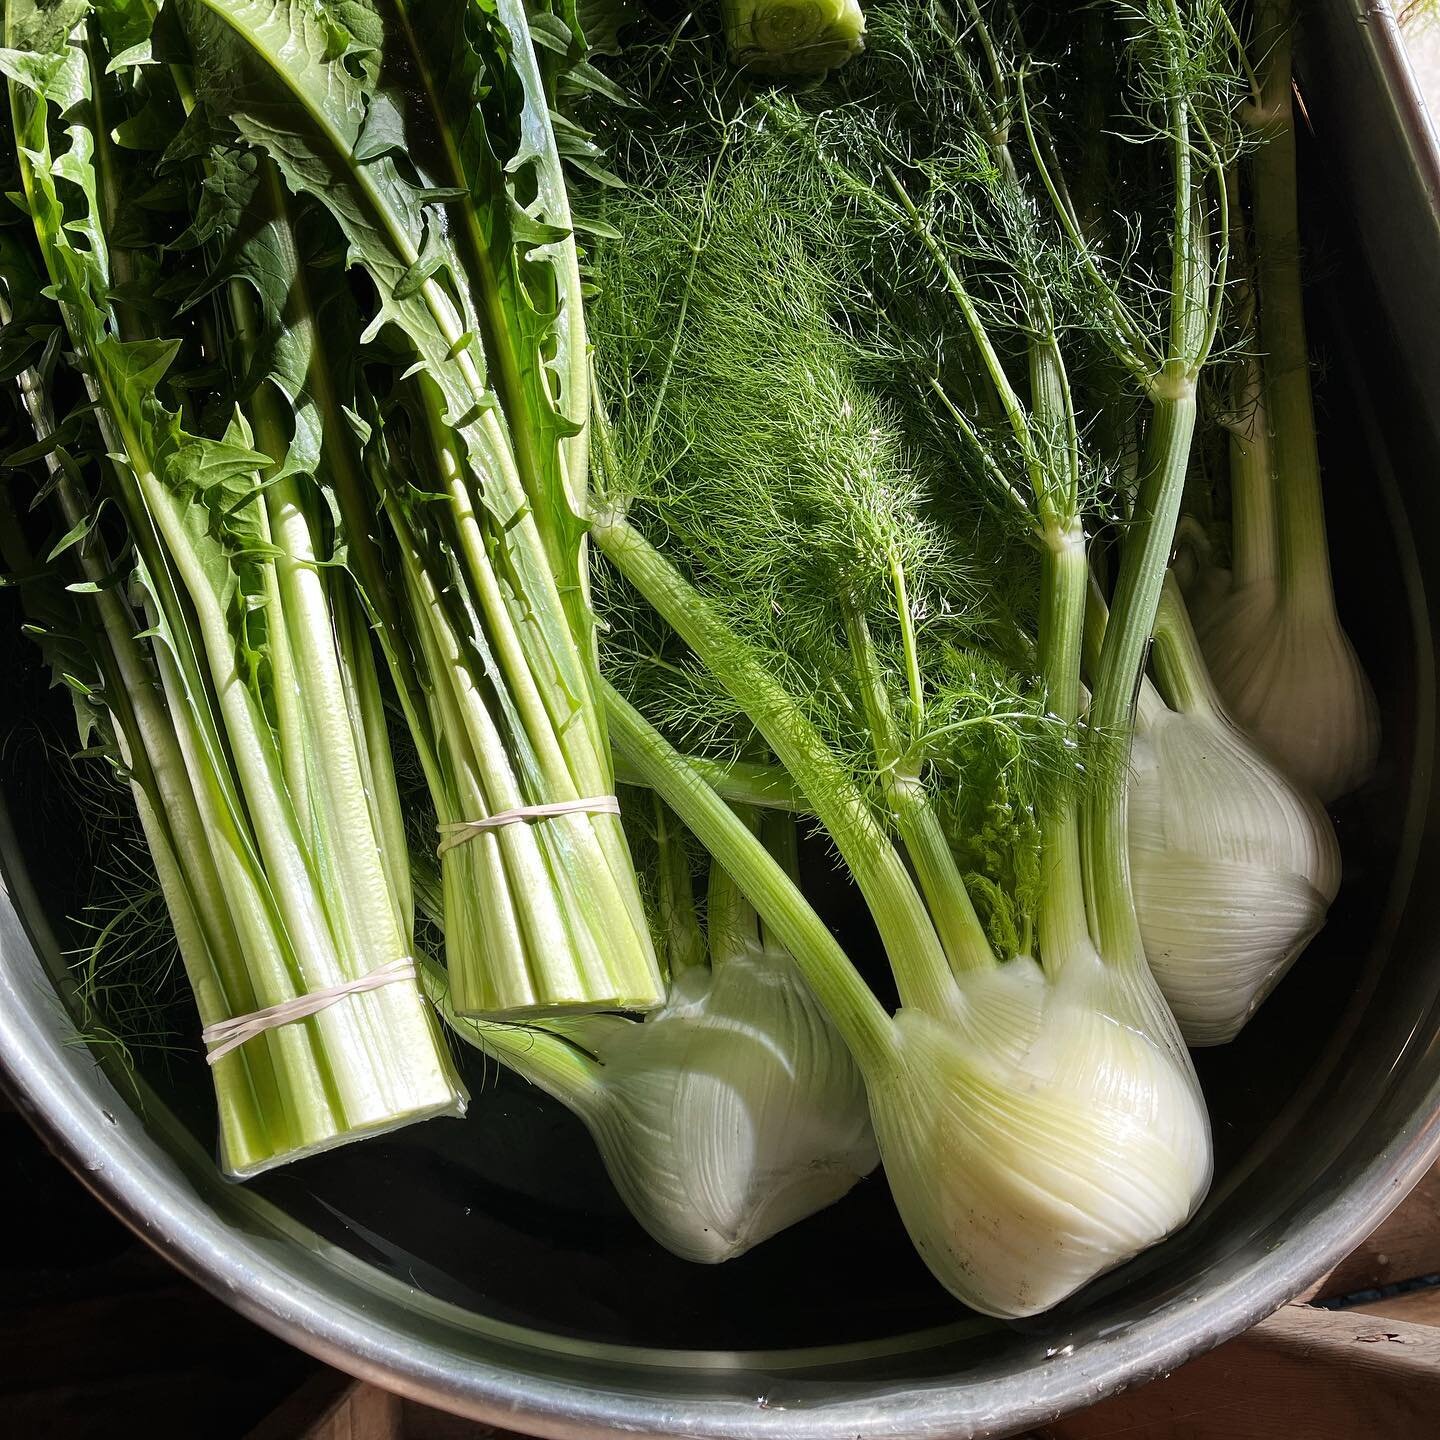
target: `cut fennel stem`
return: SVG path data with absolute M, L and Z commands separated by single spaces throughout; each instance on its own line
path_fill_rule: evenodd
M 590 1131 L 609 1176 L 632 1215 L 657 1242 L 684 1260 L 712 1264 L 729 1260 L 840 1199 L 879 1162 L 862 1079 L 848 1049 L 794 966 L 720 867 L 712 865 L 705 931 L 695 915 L 687 863 L 676 859 L 674 838 L 661 833 L 659 930 L 671 973 L 668 1000 L 638 1023 L 615 1016 L 586 1016 L 522 1028 L 480 1022 L 455 1013 L 444 972 L 427 964 L 423 983 L 454 1032 L 570 1108 Z M 775 815 L 763 823 L 769 852 L 793 874 L 794 821 Z M 422 907 L 434 907 L 436 898 L 422 868 L 416 885 Z
M 726 36 L 732 60 L 750 70 L 766 75 L 801 77 L 821 76 L 845 64 L 864 49 L 865 19 L 860 0 L 720 0 Z
M 1261 355 L 1240 361 L 1237 413 L 1232 425 L 1233 569 L 1229 577 L 1208 576 L 1193 589 L 1197 633 L 1213 679 L 1235 719 L 1305 787 L 1327 803 L 1361 786 L 1376 768 L 1380 739 L 1378 708 L 1372 687 L 1338 618 L 1330 573 L 1301 282 L 1291 64 L 1291 0 L 1262 0 L 1256 7 L 1260 83 L 1244 113 L 1260 140 L 1251 160 Z
M 1287 778 L 1232 722 L 1211 683 L 1173 577 L 1167 581 L 1156 626 L 1154 661 L 1171 709 L 1148 679 L 1142 682 L 1128 799 L 1131 874 L 1147 960 L 1189 1045 L 1217 1045 L 1232 1040 L 1322 927 L 1341 878 L 1340 853 L 1333 826 L 1317 800 Z

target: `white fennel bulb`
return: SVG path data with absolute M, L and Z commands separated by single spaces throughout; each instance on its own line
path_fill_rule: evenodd
M 1135 737 L 1129 793 L 1129 854 L 1136 906 L 1148 962 L 1189 1045 L 1216 1045 L 1233 1039 L 1324 923 L 1340 882 L 1340 857 L 1333 827 L 1318 802 L 1295 786 L 1223 714 L 1174 712 L 1163 707 L 1143 721 Z
M 707 1263 L 726 1261 L 843 1197 L 878 1161 L 862 1078 L 844 1045 L 788 958 L 735 955 L 712 972 L 701 967 L 681 973 L 664 1008 L 639 1023 L 615 1019 L 572 1027 L 577 1040 L 590 1043 L 602 1067 L 600 1083 L 571 1103 L 593 1135 L 608 1173 L 631 1213 L 658 1242 L 683 1259 Z
M 1183 1225 L 1205 1194 L 1212 1173 L 1209 1125 L 1203 1101 L 1184 1059 L 1133 1020 L 1122 989 L 1096 953 L 1081 951 L 1052 979 L 1028 956 L 958 978 L 953 1014 L 944 1018 L 905 1008 L 895 1017 L 896 1057 L 890 1077 L 871 1085 L 871 1108 L 885 1169 L 906 1228 L 927 1265 L 949 1290 L 978 1311 L 1009 1319 L 1048 1310 L 1090 1280 L 1146 1249 Z
M 1212 684 L 1173 578 L 1166 583 L 1157 620 L 1154 655 L 1157 672 L 1175 708 L 1168 706 L 1148 680 L 1143 682 L 1131 758 L 1128 849 L 1135 903 L 1147 960 L 1188 1044 L 1202 1047 L 1232 1040 L 1323 925 L 1341 880 L 1341 860 L 1333 826 L 1316 798 L 1288 778 L 1231 720 Z
M 1211 576 L 1191 595 L 1200 642 L 1216 686 L 1234 719 L 1299 783 L 1326 804 L 1362 785 L 1375 770 L 1381 731 L 1375 695 L 1337 613 L 1330 566 L 1301 278 L 1292 92 L 1289 0 L 1265 0 L 1256 10 L 1259 104 L 1240 111 L 1264 131 L 1250 161 L 1251 213 L 1255 243 L 1253 288 L 1244 226 L 1234 232 L 1241 309 L 1257 304 L 1257 347 L 1237 361 L 1230 449 L 1232 572 L 1223 586 Z
M 1327 595 L 1287 598 L 1278 580 L 1268 576 L 1237 587 L 1197 609 L 1197 634 L 1214 683 L 1234 718 L 1305 787 L 1327 803 L 1358 788 L 1374 771 L 1380 747 L 1379 713 L 1374 691 Z
M 656 925 L 671 975 L 667 1001 L 638 1022 L 611 1015 L 591 1015 L 521 1027 L 472 1021 L 453 1014 L 441 972 L 427 971 L 427 984 L 444 1017 L 458 1033 L 566 1105 L 585 1123 L 622 1201 L 653 1239 L 683 1259 L 709 1264 L 729 1260 L 841 1198 L 879 1163 L 863 1078 L 849 1050 L 787 952 L 772 939 L 724 871 L 712 865 L 706 927 L 698 924 L 687 862 L 670 819 L 656 812 L 660 853 Z M 773 814 L 761 825 L 768 851 L 794 871 L 794 820 Z

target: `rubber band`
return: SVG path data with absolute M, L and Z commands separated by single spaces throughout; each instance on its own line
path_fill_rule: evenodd
M 436 853 L 441 855 L 487 831 L 511 824 L 537 819 L 544 819 L 575 813 L 620 814 L 618 797 L 608 795 L 511 808 L 483 818 L 442 824 L 438 828 L 441 838 Z
M 203 1029 L 200 1037 L 208 1048 L 207 1061 L 212 1066 L 221 1058 L 246 1042 L 267 1031 L 316 1014 L 350 995 L 371 991 L 396 982 L 415 979 L 417 975 L 415 960 L 409 956 L 402 956 L 358 978 L 330 987 L 293 998 L 248 1014 L 220 1021 Z

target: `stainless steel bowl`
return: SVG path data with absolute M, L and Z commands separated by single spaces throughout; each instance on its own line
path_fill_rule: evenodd
M 650 1246 L 619 1211 L 578 1129 L 524 1088 L 490 1076 L 466 1126 L 444 1121 L 314 1161 L 247 1188 L 221 1182 L 211 1159 L 204 1079 L 181 1065 L 159 1093 L 77 1042 L 66 970 L 49 922 L 66 914 L 72 839 L 21 744 L 8 746 L 0 834 L 0 1060 L 23 1110 L 98 1197 L 186 1273 L 246 1315 L 329 1363 L 431 1404 L 539 1435 L 576 1438 L 614 1429 L 650 1434 L 831 1440 L 1002 1435 L 1169 1371 L 1289 1301 L 1361 1240 L 1440 1153 L 1440 946 L 1429 930 L 1440 915 L 1440 839 L 1434 827 L 1434 643 L 1428 593 L 1440 560 L 1440 436 L 1426 391 L 1440 381 L 1440 161 L 1388 8 L 1358 0 L 1314 0 L 1306 9 L 1304 94 L 1317 139 L 1308 153 L 1317 348 L 1328 360 L 1321 419 L 1331 502 L 1345 517 L 1333 530 L 1341 605 L 1381 696 L 1387 740 L 1381 775 L 1338 815 L 1347 848 L 1347 882 L 1322 941 L 1234 1046 L 1201 1056 L 1220 1160 L 1214 1193 L 1188 1230 L 1038 1322 L 1006 1328 L 961 1313 L 910 1257 L 879 1182 L 746 1259 L 715 1270 L 682 1267 Z M 43 702 L 12 664 L 11 722 Z

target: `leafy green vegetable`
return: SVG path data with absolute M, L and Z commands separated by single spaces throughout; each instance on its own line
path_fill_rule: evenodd
M 584 508 L 586 345 L 574 240 L 548 95 L 523 9 L 507 0 L 493 8 L 463 1 L 426 7 L 423 26 L 401 5 L 389 18 L 364 5 L 194 3 L 189 10 L 198 86 L 213 114 L 270 157 L 291 190 L 322 205 L 345 238 L 347 264 L 367 280 L 371 313 L 347 344 L 387 343 L 397 356 L 386 402 L 361 414 L 365 475 L 391 528 L 403 599 L 387 648 L 408 654 L 425 701 L 410 705 L 410 722 L 420 730 L 442 829 L 512 810 L 608 797 L 613 784 L 595 688 L 594 642 L 578 513 Z M 443 851 L 454 1003 L 466 1013 L 542 1012 L 556 1008 L 649 1008 L 663 993 L 618 819 L 582 808 L 535 823 L 503 824 Z M 394 88 L 380 60 L 406 55 L 420 93 Z M 546 47 L 561 43 L 561 22 L 540 15 L 529 22 Z
M 203 1023 L 207 1026 L 370 976 L 411 953 L 409 883 L 381 858 L 401 829 L 370 648 L 343 577 L 329 569 L 321 503 L 295 444 L 305 419 L 287 389 L 281 353 L 251 343 L 248 289 L 223 347 L 233 375 L 255 363 L 250 410 L 232 409 L 218 435 L 193 427 L 177 404 L 180 377 L 216 339 L 170 310 L 153 253 L 137 256 L 114 235 L 145 170 L 119 153 L 99 115 L 112 98 L 102 37 L 81 6 L 41 10 L 21 4 L 7 8 L 6 73 L 27 209 L 90 404 L 101 491 L 60 443 L 45 457 L 51 479 L 38 495 L 66 532 L 49 553 L 62 572 L 40 571 L 34 585 L 52 590 L 69 570 L 90 669 L 74 675 L 123 775 L 130 780 Z M 236 1176 L 429 1115 L 462 1113 L 465 1096 L 413 977 L 348 995 L 303 1021 L 271 1028 L 215 1059 L 222 1165 Z M 46 398 L 56 385 L 53 350 L 49 371 L 22 378 L 32 422 L 42 442 L 58 434 Z M 107 502 L 124 518 L 124 551 L 112 556 L 98 517 Z M 32 293 L 17 260 L 7 278 L 13 295 Z M 155 103 L 138 89 L 121 102 Z
M 634 193 L 605 207 L 622 240 L 601 249 L 594 323 L 603 420 L 596 420 L 596 547 L 681 637 L 742 718 L 786 770 L 866 899 L 896 978 L 902 1008 L 892 1021 L 800 915 L 782 877 L 752 864 L 736 827 L 695 794 L 695 773 L 638 714 L 615 701 L 611 721 L 628 765 L 645 773 L 778 929 L 850 1044 L 865 1076 L 882 1155 L 902 1215 L 936 1276 L 968 1302 L 996 1314 L 1031 1314 L 1184 1221 L 1209 1183 L 1209 1139 L 1203 1104 L 1178 1033 L 1148 971 L 1127 870 L 1124 786 L 1133 710 L 1188 459 L 1196 382 L 1217 336 L 1225 294 L 1223 173 L 1231 152 L 1231 65 L 1216 5 L 1120 10 L 1134 59 L 1127 113 L 1171 167 L 1161 214 L 1126 217 L 1148 247 L 1145 265 L 1119 266 L 1085 237 L 1058 177 L 1058 151 L 1042 126 L 1032 66 L 1013 59 L 973 5 L 963 34 L 938 6 L 875 8 L 870 56 L 847 67 L 836 90 L 756 99 L 719 121 L 706 119 L 703 71 L 684 119 L 657 133 L 648 170 L 642 138 L 625 155 Z M 1148 451 L 1081 748 L 1081 637 L 1089 572 L 1085 527 L 1103 490 L 1070 374 L 1098 345 L 1114 349 L 1147 416 Z M 655 716 L 673 732 L 686 709 L 667 703 L 692 670 L 669 661 Z M 978 787 L 951 846 L 952 784 Z M 974 562 L 995 554 L 1020 573 L 974 579 Z M 1011 153 L 1010 125 L 1030 153 Z

